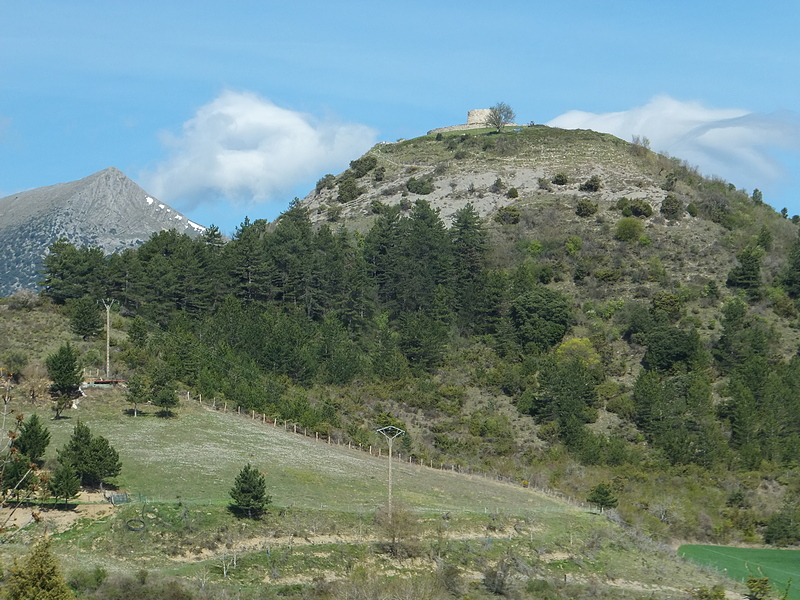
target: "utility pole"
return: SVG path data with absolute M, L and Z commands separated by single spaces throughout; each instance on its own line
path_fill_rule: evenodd
M 116 300 L 103 299 L 102 301 L 106 311 L 106 379 L 110 379 L 110 310 Z
M 392 502 L 392 451 L 394 439 L 406 433 L 404 430 L 394 426 L 388 426 L 376 430 L 387 439 L 389 448 L 388 495 L 388 507 L 390 518 L 393 521 Z

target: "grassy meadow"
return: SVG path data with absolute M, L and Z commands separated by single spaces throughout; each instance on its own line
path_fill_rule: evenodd
M 745 582 L 750 575 L 769 578 L 774 590 L 782 592 L 789 586 L 788 600 L 800 600 L 800 550 L 745 548 L 703 545 L 682 545 L 678 551 L 679 555 L 699 565 L 712 567 L 732 579 Z

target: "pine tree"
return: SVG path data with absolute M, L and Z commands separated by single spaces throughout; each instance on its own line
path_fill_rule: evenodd
M 249 462 L 237 476 L 235 480 L 234 487 L 230 490 L 230 495 L 233 501 L 233 505 L 241 511 L 246 512 L 249 518 L 257 517 L 264 511 L 267 505 L 271 503 L 271 498 L 266 492 L 266 483 L 264 475 L 260 473 Z
M 68 464 L 61 464 L 56 469 L 48 482 L 49 489 L 56 502 L 63 497 L 65 508 L 69 499 L 74 498 L 80 490 L 81 481 L 79 477 L 72 466 Z
M 78 351 L 68 342 L 60 347 L 57 351 L 47 357 L 45 362 L 48 370 L 48 375 L 53 382 L 51 389 L 58 394 L 69 395 L 74 394 L 82 381 L 82 370 L 79 361 Z
M 50 432 L 42 423 L 37 414 L 34 413 L 25 421 L 20 425 L 20 435 L 14 440 L 13 445 L 21 453 L 25 455 L 32 461 L 37 462 L 43 457 L 46 449 L 50 441 Z
M 146 402 L 149 395 L 149 387 L 147 379 L 143 376 L 138 374 L 135 374 L 129 378 L 126 383 L 127 388 L 125 392 L 125 399 L 130 403 L 134 405 L 134 416 L 138 416 L 138 404 Z
M 600 509 L 601 512 L 608 508 L 613 508 L 617 506 L 618 502 L 611 489 L 606 483 L 601 483 L 594 487 L 587 498 L 587 502 L 596 506 Z
M 83 297 L 71 303 L 70 326 L 73 333 L 79 336 L 84 340 L 95 336 L 103 329 L 104 325 L 98 306 L 90 297 Z
M 11 567 L 7 582 L 3 590 L 6 600 L 73 600 L 74 596 L 67 584 L 62 574 L 56 558 L 52 552 L 49 539 L 38 543 L 22 561 Z
M 67 342 L 58 349 L 55 353 L 48 355 L 45 362 L 49 376 L 52 381 L 51 392 L 54 397 L 55 418 L 59 418 L 63 410 L 71 405 L 71 400 L 76 394 L 83 378 L 78 352 Z
M 102 484 L 105 479 L 118 475 L 121 470 L 121 463 L 117 452 L 103 436 L 93 437 L 88 426 L 78 420 L 72 435 L 66 446 L 57 452 L 59 463 L 71 466 L 84 484 Z

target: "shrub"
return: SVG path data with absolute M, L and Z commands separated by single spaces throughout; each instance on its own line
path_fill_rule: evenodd
M 670 220 L 678 220 L 682 217 L 683 211 L 683 204 L 677 197 L 669 193 L 663 201 L 660 210 L 661 214 L 666 218 Z
M 634 216 L 639 217 L 650 217 L 653 212 L 652 206 L 641 198 L 628 199 L 627 197 L 622 197 L 617 201 L 616 206 L 622 212 L 623 216 L 628 217 Z
M 384 180 L 386 171 L 385 167 L 381 166 L 382 167 L 377 167 L 373 172 L 373 179 L 375 182 L 379 182 Z
M 350 176 L 343 179 L 339 184 L 337 199 L 340 203 L 346 203 L 354 200 L 367 191 L 363 188 L 358 186 L 354 177 Z
M 580 217 L 589 217 L 597 213 L 598 209 L 598 205 L 585 198 L 581 198 L 578 202 L 575 213 Z
M 600 178 L 596 175 L 593 175 L 586 181 L 579 186 L 580 191 L 593 192 L 597 192 L 601 189 L 602 185 Z
M 318 194 L 324 189 L 331 189 L 334 187 L 336 180 L 335 176 L 329 173 L 324 176 L 317 181 L 316 186 L 316 193 Z
M 416 179 L 415 177 L 411 177 L 408 181 L 406 185 L 409 192 L 421 195 L 426 195 L 432 193 L 434 190 L 433 180 L 429 178 L 425 179 Z
M 556 185 L 567 185 L 569 181 L 567 176 L 564 172 L 559 172 L 552 178 L 551 182 Z
M 697 217 L 698 213 L 698 209 L 694 203 L 689 203 L 686 208 L 686 212 L 692 217 Z
M 437 141 L 442 141 L 443 137 L 443 134 L 440 132 L 436 134 L 435 139 Z
M 565 243 L 565 248 L 567 252 L 570 256 L 575 256 L 581 249 L 582 245 L 582 241 L 580 237 L 576 235 L 568 237 Z
M 552 191 L 552 187 L 550 182 L 545 178 L 541 176 L 538 180 L 538 184 L 540 189 L 547 191 Z
M 516 224 L 521 220 L 519 209 L 515 206 L 508 206 L 506 207 L 500 208 L 494 218 L 495 221 L 503 225 Z
M 454 153 L 453 157 L 457 160 L 461 160 L 467 158 L 468 154 L 466 150 L 460 149 Z
M 489 191 L 493 193 L 501 193 L 505 187 L 505 185 L 499 176 L 491 186 L 490 185 Z
M 634 217 L 624 217 L 617 222 L 614 236 L 617 240 L 625 242 L 631 242 L 638 241 L 641 236 L 643 235 L 644 227 L 641 221 Z
M 329 207 L 326 212 L 326 217 L 329 222 L 337 222 L 341 216 L 342 210 L 342 206 L 337 206 L 335 207 Z
M 350 162 L 350 167 L 355 178 L 360 178 L 364 176 L 377 166 L 377 158 L 373 156 L 365 156 Z
M 507 196 L 512 199 L 520 197 L 517 188 L 513 187 L 511 187 L 507 192 Z

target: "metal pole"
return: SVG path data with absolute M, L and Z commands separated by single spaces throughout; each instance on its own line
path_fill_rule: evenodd
M 394 426 L 388 426 L 376 430 L 387 439 L 389 448 L 388 492 L 388 507 L 390 518 L 393 521 L 392 502 L 392 457 L 393 443 L 394 439 L 406 433 L 404 430 Z
M 113 304 L 116 301 L 114 300 L 103 299 L 103 304 L 106 309 L 106 353 L 106 379 L 110 379 L 110 311 Z

